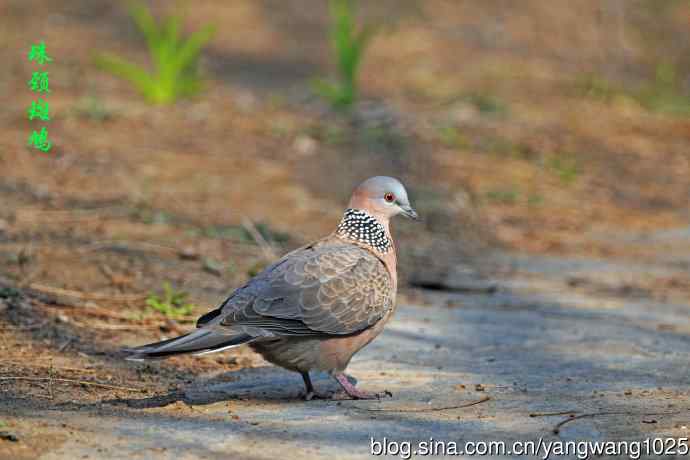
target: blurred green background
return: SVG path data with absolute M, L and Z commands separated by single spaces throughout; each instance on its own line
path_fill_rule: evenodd
M 398 176 L 406 183 L 425 223 L 396 222 L 404 279 L 414 279 L 418 270 L 440 274 L 462 261 L 480 261 L 489 249 L 508 248 L 535 253 L 636 257 L 635 247 L 619 247 L 605 236 L 621 230 L 640 233 L 687 227 L 690 190 L 690 43 L 689 36 L 690 2 L 680 0 L 534 1 L 381 1 L 377 2 L 252 0 L 130 3 L 93 0 L 43 1 L 4 1 L 0 7 L 0 120 L 0 253 L 4 275 L 19 283 L 38 282 L 75 290 L 160 291 L 166 282 L 191 293 L 196 302 L 213 299 L 258 271 L 273 256 L 333 230 L 353 185 L 374 173 Z M 53 61 L 49 64 L 51 121 L 28 121 L 26 111 L 35 96 L 26 85 L 37 65 L 26 59 L 31 45 L 43 40 Z M 54 147 L 47 154 L 25 146 L 31 130 L 47 126 Z

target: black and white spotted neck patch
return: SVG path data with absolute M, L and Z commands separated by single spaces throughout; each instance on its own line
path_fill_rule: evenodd
M 386 233 L 384 226 L 380 223 L 372 216 L 365 211 L 357 209 L 347 209 L 336 231 L 338 236 L 367 245 L 381 253 L 388 253 L 392 248 L 392 244 Z

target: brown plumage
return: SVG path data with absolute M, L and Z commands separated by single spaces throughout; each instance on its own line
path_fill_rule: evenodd
M 196 331 L 177 338 L 132 349 L 130 359 L 147 359 L 160 358 L 182 353 L 210 353 L 246 343 L 270 362 L 301 374 L 307 390 L 307 399 L 314 397 L 315 393 L 309 377 L 309 371 L 318 370 L 332 373 L 349 395 L 356 398 L 379 397 L 359 390 L 351 384 L 343 373 L 353 355 L 377 336 L 394 311 L 397 286 L 395 246 L 390 233 L 389 221 L 392 216 L 401 213 L 416 219 L 416 214 L 410 206 L 405 189 L 396 179 L 378 176 L 367 180 L 355 189 L 348 208 L 336 231 L 324 238 L 287 254 L 233 293 L 219 308 L 199 318 Z

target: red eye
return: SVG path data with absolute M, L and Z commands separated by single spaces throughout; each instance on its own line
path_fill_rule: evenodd
M 391 193 L 386 193 L 384 196 L 385 201 L 390 203 L 394 201 L 395 200 L 395 196 Z

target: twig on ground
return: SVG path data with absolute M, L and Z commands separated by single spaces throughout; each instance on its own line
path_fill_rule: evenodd
M 128 316 L 113 312 L 110 311 L 103 307 L 97 305 L 91 304 L 88 307 L 59 302 L 60 303 L 53 305 L 46 305 L 49 307 L 58 307 L 61 309 L 69 309 L 78 310 L 80 314 L 98 317 L 102 317 L 119 320 L 128 321 L 132 319 Z
M 624 415 L 631 416 L 650 416 L 673 415 L 684 413 L 680 411 L 672 412 L 650 413 L 641 413 L 621 411 L 611 411 L 605 412 L 588 413 L 577 415 L 572 415 L 568 418 L 556 424 L 552 431 L 556 435 L 560 434 L 560 429 L 566 424 L 573 421 L 584 418 L 589 418 L 599 416 Z
M 119 275 L 114 272 L 111 267 L 104 263 L 99 264 L 99 268 L 105 277 L 107 277 L 110 282 L 111 286 L 115 287 L 122 292 L 126 289 L 125 288 L 131 285 L 134 279 L 123 275 Z
M 242 225 L 245 230 L 249 233 L 261 249 L 263 253 L 265 258 L 270 261 L 276 259 L 277 256 L 273 248 L 267 240 L 263 237 L 254 224 L 247 216 L 242 218 Z
M 115 302 L 129 302 L 138 301 L 146 299 L 147 295 L 143 294 L 120 294 L 94 293 L 86 293 L 79 291 L 64 289 L 45 285 L 37 283 L 32 283 L 28 285 L 29 289 L 42 293 L 70 297 L 82 300 L 101 300 Z
M 78 310 L 80 314 L 86 314 L 91 316 L 102 317 L 119 320 L 126 321 L 132 321 L 133 319 L 128 316 L 113 312 L 103 307 L 96 305 L 89 305 L 88 307 L 68 304 L 62 304 L 59 306 L 77 310 Z
M 54 399 L 53 384 L 53 375 L 54 369 L 53 371 L 52 359 L 49 367 L 48 370 L 48 387 L 49 395 L 50 399 Z
M 41 377 L 8 376 L 10 377 L 0 377 L 0 381 L 14 381 L 18 380 L 27 381 L 42 381 L 57 382 L 81 385 L 92 386 L 107 389 L 136 392 L 146 392 L 146 389 L 106 384 L 98 382 L 63 378 Z
M 469 407 L 483 403 L 492 399 L 488 396 L 486 396 L 481 399 L 472 402 L 459 405 L 439 407 L 426 408 L 414 409 L 366 409 L 367 411 L 374 412 L 430 412 L 450 410 Z
M 108 240 L 104 241 L 97 241 L 79 249 L 80 254 L 101 249 L 109 249 L 122 250 L 131 252 L 138 251 L 156 251 L 174 254 L 178 253 L 179 249 L 175 247 L 146 242 L 119 240 Z
M 533 417 L 546 417 L 551 416 L 568 415 L 572 414 L 573 415 L 577 414 L 578 411 L 574 410 L 567 410 L 569 411 L 551 412 L 535 413 L 531 413 L 530 412 L 529 417 L 535 418 Z
M 61 353 L 71 344 L 74 339 L 73 337 L 69 337 L 63 344 L 58 347 L 58 352 Z
M 167 327 L 172 330 L 177 328 L 168 326 L 167 324 L 120 324 L 98 323 L 85 323 L 71 319 L 70 322 L 75 326 L 87 329 L 116 330 L 138 330 L 153 329 L 157 330 L 163 327 Z
M 3 364 L 10 365 L 14 365 L 22 367 L 33 368 L 49 368 L 52 366 L 53 370 L 62 371 L 71 371 L 75 372 L 88 373 L 92 374 L 97 372 L 96 370 L 81 368 L 61 366 L 54 366 L 47 364 L 40 364 L 29 362 L 40 358 L 31 358 L 31 360 L 28 359 L 24 361 L 3 361 Z M 44 359 L 54 359 L 53 357 Z
M 90 323 L 82 322 L 69 317 L 68 322 L 76 326 L 88 329 L 119 330 L 163 329 L 181 333 L 189 332 L 179 326 L 178 322 L 183 324 L 196 322 L 196 317 L 184 317 L 174 321 L 169 320 L 161 321 L 154 318 L 145 319 L 146 324 L 131 324 L 132 321 L 139 321 L 127 316 L 111 312 L 106 309 L 97 306 L 81 307 L 73 305 L 61 305 L 61 306 L 78 310 L 80 314 L 84 314 L 92 316 L 108 318 L 121 321 L 131 322 L 128 324 Z
M 30 284 L 41 272 L 39 269 L 35 269 L 20 279 L 17 283 L 17 287 L 20 289 L 24 288 Z
M 29 208 L 20 208 L 15 211 L 15 218 L 18 223 L 39 223 L 47 221 L 51 223 L 66 223 L 75 222 L 96 221 L 121 218 L 126 215 L 126 212 L 117 208 L 109 207 L 94 209 L 78 209 L 56 210 Z M 103 212 L 113 210 L 120 211 L 109 215 Z
M 45 326 L 49 321 L 47 320 L 42 322 L 34 324 L 29 325 L 13 326 L 6 326 L 0 327 L 0 331 L 19 331 L 32 330 L 39 329 Z

